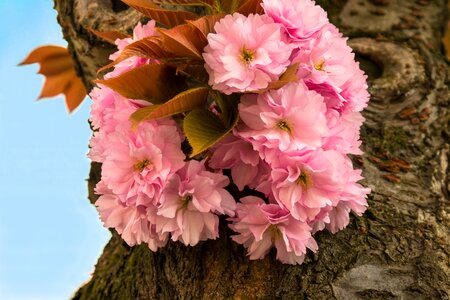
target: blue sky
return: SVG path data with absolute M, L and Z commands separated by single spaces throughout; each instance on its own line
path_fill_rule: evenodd
M 36 102 L 44 77 L 36 75 L 37 65 L 21 67 L 16 66 L 34 47 L 46 44 L 66 45 L 56 20 L 56 13 L 51 0 L 0 0 L 0 78 L 0 287 L 0 299 L 7 300 L 67 299 L 84 282 L 88 279 L 95 263 L 109 237 L 108 231 L 102 227 L 94 207 L 87 200 L 87 178 L 90 164 L 86 156 L 90 131 L 87 121 L 90 102 L 88 98 L 73 115 L 68 116 L 62 97 Z

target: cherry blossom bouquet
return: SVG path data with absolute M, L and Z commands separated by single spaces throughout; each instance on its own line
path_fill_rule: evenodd
M 146 243 L 153 252 L 166 244 L 169 239 L 193 246 L 204 240 L 218 238 L 219 216 L 223 215 L 234 233 L 230 238 L 247 248 L 250 259 L 261 259 L 275 246 L 280 262 L 301 265 L 308 250 L 317 251 L 318 247 L 312 234 L 325 228 L 334 233 L 344 228 L 349 222 L 350 210 L 360 216 L 367 207 L 366 197 L 370 190 L 360 185 L 361 171 L 354 169 L 347 154 L 361 154 L 359 130 L 364 120 L 361 113 L 369 98 L 365 76 L 341 33 L 328 21 L 326 12 L 312 0 L 173 0 L 169 1 L 127 0 L 125 2 L 152 19 L 145 25 L 138 24 L 130 38 L 117 34 L 116 44 L 119 50 L 110 57 L 113 62 L 104 68 L 112 68 L 89 94 L 93 100 L 90 120 L 95 131 L 90 144 L 89 158 L 102 164 L 102 176 L 95 192 L 100 195 L 95 203 L 105 227 L 115 229 L 130 246 Z

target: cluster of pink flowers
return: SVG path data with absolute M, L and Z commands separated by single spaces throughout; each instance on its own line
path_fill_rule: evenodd
M 362 178 L 360 170 L 355 170 L 347 154 L 361 154 L 359 130 L 364 120 L 361 114 L 369 99 L 365 75 L 360 69 L 352 51 L 336 27 L 329 23 L 325 11 L 310 0 L 263 0 L 262 5 L 266 14 L 245 16 L 238 13 L 226 16 L 214 25 L 215 33 L 208 34 L 208 44 L 203 54 L 211 88 L 227 95 L 238 92 L 241 96 L 238 108 L 240 120 L 232 132 L 210 149 L 209 154 L 198 160 L 188 159 L 180 146 L 185 138 L 181 127 L 171 118 L 143 122 L 134 131 L 129 121 L 130 114 L 151 103 L 143 101 L 127 99 L 111 89 L 101 85 L 90 93 L 92 98 L 91 124 L 96 131 L 91 141 L 90 159 L 102 163 L 102 178 L 95 191 L 100 195 L 96 203 L 100 216 L 106 227 L 114 228 L 129 245 L 145 243 L 154 251 L 165 245 L 169 238 L 194 247 L 201 240 L 218 238 L 219 215 L 226 215 L 231 229 L 237 233 L 231 239 L 247 248 L 250 259 L 261 259 L 275 246 L 278 260 L 290 264 L 301 264 L 308 249 L 315 251 L 319 248 L 312 234 L 325 228 L 334 233 L 348 225 L 350 210 L 360 216 L 367 207 L 366 195 L 371 191 L 358 183 Z M 146 25 L 136 27 L 133 39 L 117 40 L 119 52 L 112 55 L 113 60 L 127 44 L 144 37 L 158 35 L 152 20 Z M 133 57 L 120 62 L 106 77 L 114 77 L 144 64 L 156 64 L 160 62 Z M 289 69 L 294 67 L 297 73 L 297 79 L 277 89 L 271 87 Z M 238 199 L 227 190 L 231 184 L 248 196 Z
M 151 104 L 149 102 L 129 99 L 125 98 L 110 88 L 101 85 L 92 91 L 90 95 L 93 100 L 90 121 L 95 131 L 91 140 L 89 156 L 92 160 L 102 163 L 102 177 L 96 188 L 96 193 L 101 195 L 95 204 L 106 227 L 114 228 L 130 246 L 145 243 L 154 251 L 166 244 L 170 235 L 173 241 L 180 241 L 187 245 L 195 245 L 202 240 L 218 238 L 218 215 L 223 214 L 233 216 L 237 205 L 233 198 L 224 188 L 229 185 L 229 178 L 220 173 L 208 171 L 204 161 L 185 161 L 186 157 L 181 148 L 183 134 L 175 121 L 169 118 L 143 123 L 134 131 L 128 117 L 138 109 Z M 119 51 L 111 56 L 113 60 L 125 46 L 139 39 L 157 34 L 154 20 L 145 25 L 139 25 L 135 28 L 133 39 L 116 40 Z M 112 72 L 104 77 L 111 78 L 145 64 L 158 62 L 132 56 L 118 64 Z

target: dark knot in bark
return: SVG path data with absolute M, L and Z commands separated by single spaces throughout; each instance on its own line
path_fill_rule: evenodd
M 410 49 L 388 41 L 379 41 L 375 39 L 367 38 L 357 38 L 349 40 L 349 45 L 353 48 L 357 55 L 371 61 L 372 69 L 364 70 L 369 74 L 370 92 L 374 101 L 386 103 L 390 101 L 395 100 L 417 87 L 423 85 L 426 77 L 424 68 L 420 62 L 418 56 Z M 373 65 L 377 66 L 379 70 L 373 70 Z M 368 65 L 361 63 L 362 68 Z M 375 72 L 376 76 L 372 76 Z

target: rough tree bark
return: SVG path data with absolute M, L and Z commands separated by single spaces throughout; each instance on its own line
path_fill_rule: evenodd
M 364 183 L 374 190 L 369 197 L 370 208 L 362 218 L 352 218 L 349 227 L 335 235 L 324 232 L 316 235 L 320 249 L 316 254 L 310 253 L 303 265 L 295 267 L 281 264 L 275 260 L 273 255 L 261 261 L 248 261 L 243 248 L 230 241 L 227 230 L 222 226 L 220 240 L 203 242 L 194 248 L 172 243 L 155 254 L 145 246 L 129 248 L 114 233 L 99 260 L 91 280 L 75 293 L 74 299 L 361 299 L 450 299 L 450 267 L 449 146 L 450 126 L 448 66 L 444 60 L 441 47 L 441 39 L 447 19 L 447 2 L 442 0 L 324 0 L 318 2 L 328 10 L 331 20 L 346 34 L 370 77 L 371 102 L 364 114 L 367 120 L 362 130 L 365 154 L 354 159 L 356 165 L 363 168 L 366 179 Z M 104 31 L 111 30 L 129 30 L 142 16 L 112 0 L 55 0 L 58 18 L 79 72 L 89 90 L 92 86 L 91 82 L 96 76 L 96 70 L 107 62 L 107 56 L 113 49 L 89 33 L 88 28 Z M 92 188 L 99 179 L 99 166 L 94 164 L 89 178 L 90 200 L 95 200 Z

